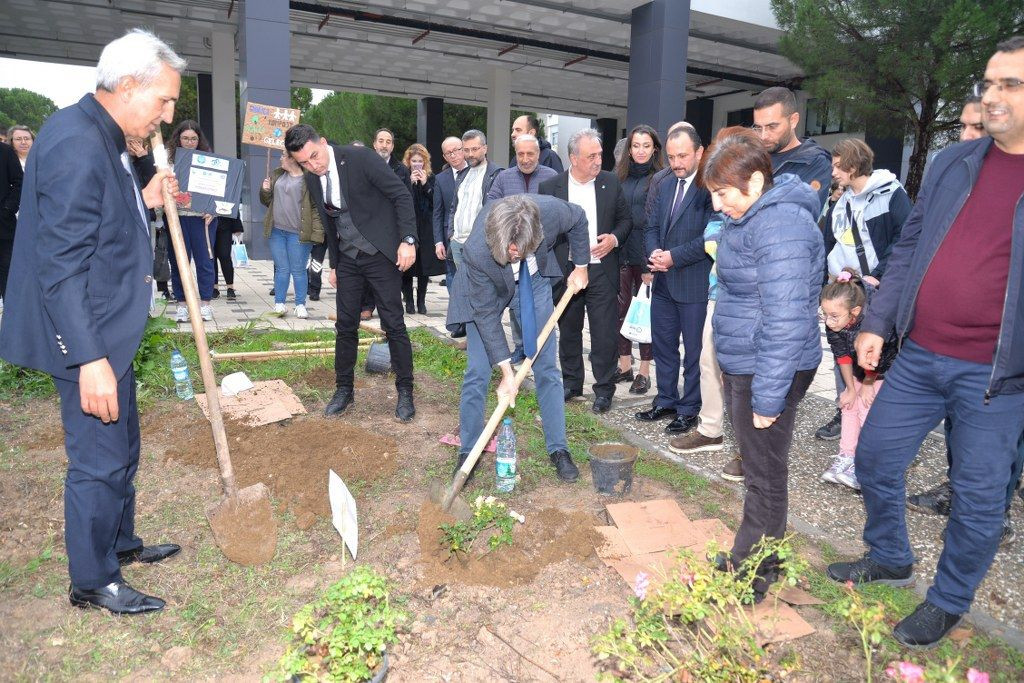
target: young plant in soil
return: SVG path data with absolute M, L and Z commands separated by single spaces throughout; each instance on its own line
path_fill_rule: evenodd
M 330 587 L 321 599 L 304 607 L 292 618 L 293 638 L 272 677 L 276 680 L 290 681 L 297 680 L 353 682 L 368 681 L 377 673 L 382 664 L 386 647 L 397 640 L 398 627 L 408 618 L 405 612 L 391 605 L 389 594 L 389 581 L 366 565 L 361 565 Z
M 677 553 L 678 561 L 657 588 L 649 589 L 649 577 L 640 573 L 635 584 L 635 596 L 630 601 L 633 611 L 632 620 L 616 619 L 606 632 L 596 637 L 592 650 L 607 669 L 602 678 L 606 680 L 756 682 L 775 679 L 772 662 L 757 641 L 756 628 L 744 607 L 754 603 L 755 570 L 764 560 L 775 559 L 779 563 L 780 581 L 786 585 L 795 585 L 806 566 L 792 551 L 788 539 L 763 540 L 736 571 L 720 571 L 706 558 L 713 557 L 719 550 L 710 543 L 706 555 L 698 556 L 688 550 Z
M 478 496 L 473 503 L 473 516 L 470 520 L 441 524 L 439 527 L 442 533 L 440 544 L 449 552 L 449 558 L 468 553 L 481 534 L 488 534 L 487 543 L 489 552 L 503 545 L 512 545 L 513 541 L 512 531 L 517 521 L 521 523 L 525 522 L 525 518 L 506 508 L 505 504 L 490 496 L 486 497 Z

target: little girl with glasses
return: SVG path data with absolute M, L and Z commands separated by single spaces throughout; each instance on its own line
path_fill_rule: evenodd
M 821 295 L 821 318 L 826 324 L 826 337 L 844 380 L 845 390 L 838 396 L 842 415 L 839 451 L 832 464 L 821 476 L 822 481 L 844 485 L 856 490 L 860 489 L 855 473 L 854 458 L 859 435 L 875 397 L 882 386 L 884 374 L 897 355 L 896 335 L 891 335 L 883 346 L 878 365 L 873 371 L 864 371 L 857 362 L 854 342 L 862 323 L 869 293 L 873 293 L 874 288 L 865 284 L 853 269 L 845 268 L 835 279 L 823 287 Z

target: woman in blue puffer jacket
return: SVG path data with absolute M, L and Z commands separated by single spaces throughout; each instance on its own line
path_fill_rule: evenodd
M 715 209 L 727 217 L 720 236 L 717 263 L 719 283 L 717 304 L 712 323 L 718 360 L 724 375 L 725 398 L 740 451 L 746 488 L 743 517 L 730 556 L 718 558 L 721 567 L 738 567 L 762 538 L 781 538 L 786 534 L 788 495 L 788 453 L 792 440 L 796 408 L 811 383 L 822 356 L 818 311 L 824 258 L 823 237 L 816 223 L 820 203 L 815 192 L 795 175 L 785 174 L 773 180 L 770 157 L 757 136 L 747 129 L 736 127 L 723 130 L 704 159 L 703 182 L 711 193 Z M 777 576 L 777 561 L 772 557 L 756 569 L 755 596 L 759 601 Z

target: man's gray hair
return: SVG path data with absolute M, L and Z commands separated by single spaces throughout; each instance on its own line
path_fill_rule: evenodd
M 567 145 L 568 154 L 571 156 L 578 156 L 580 141 L 584 138 L 591 138 L 600 144 L 602 141 L 601 133 L 595 129 L 592 128 L 588 129 L 583 129 L 576 132 L 569 138 Z
M 163 41 L 151 32 L 136 27 L 105 46 L 100 56 L 97 66 L 97 88 L 113 93 L 122 79 L 130 76 L 143 87 L 150 85 L 160 73 L 162 65 L 166 65 L 180 74 L 186 67 L 186 61 L 180 57 Z
M 503 267 L 509 263 L 508 247 L 514 243 L 522 259 L 534 253 L 543 241 L 543 229 L 537 204 L 524 193 L 503 198 L 491 204 L 485 222 L 485 238 L 494 260 Z
M 486 135 L 481 131 L 477 129 L 470 129 L 465 132 L 462 136 L 462 141 L 465 142 L 475 138 L 479 138 L 482 145 L 486 145 Z
M 521 134 L 516 140 L 513 144 L 513 148 L 517 150 L 520 143 L 523 142 L 531 142 L 539 148 L 539 143 L 538 139 L 534 136 L 530 134 Z

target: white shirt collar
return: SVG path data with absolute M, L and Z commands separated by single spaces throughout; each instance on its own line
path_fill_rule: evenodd
M 586 182 L 580 182 L 576 180 L 570 171 L 567 172 L 568 178 L 570 183 L 579 187 L 586 187 L 595 183 L 596 178 L 590 180 Z

